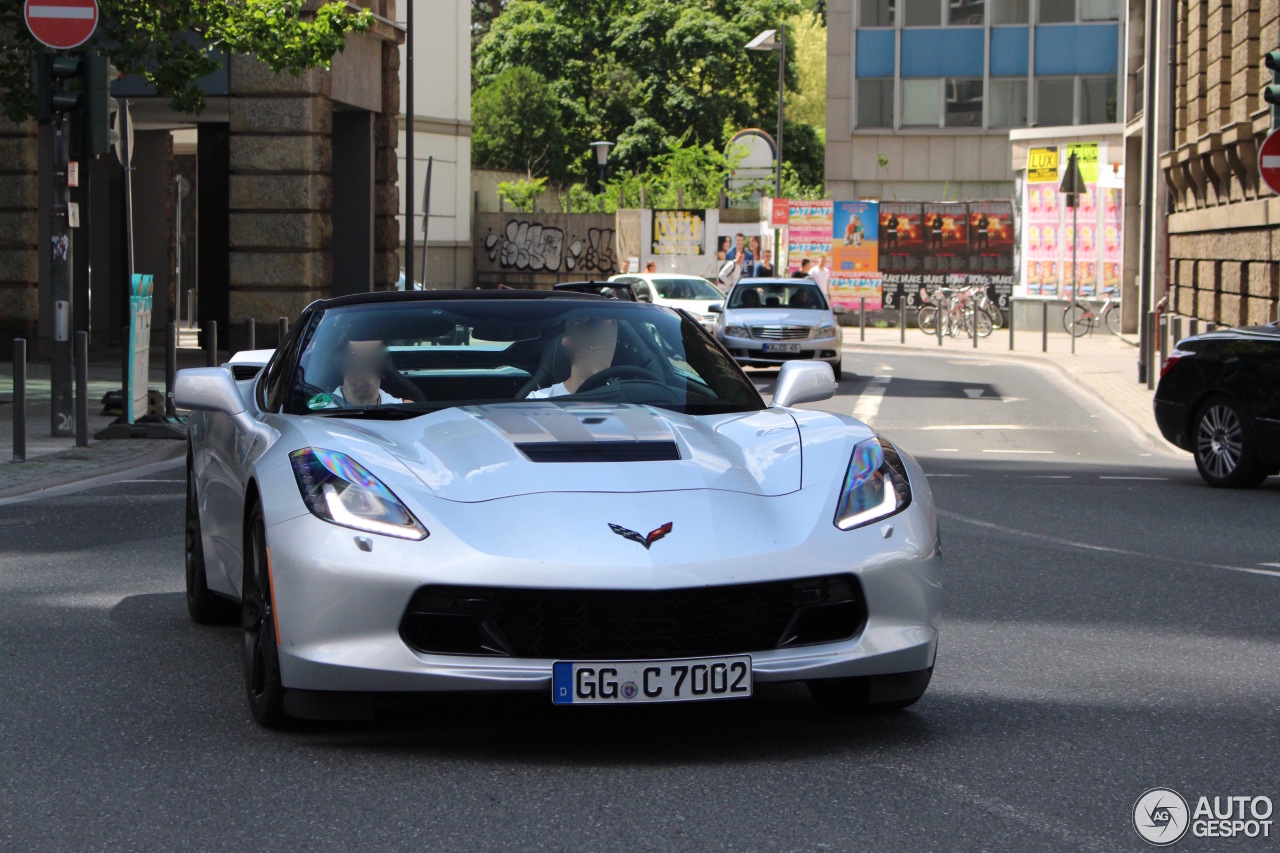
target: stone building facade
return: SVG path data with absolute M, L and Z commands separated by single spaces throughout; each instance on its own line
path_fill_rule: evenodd
M 0 115 L 0 340 L 6 343 L 13 337 L 30 337 L 34 334 L 38 308 L 38 259 L 36 250 L 38 238 L 38 203 L 36 125 L 32 120 L 17 125 Z M 6 351 L 0 357 L 9 357 Z
M 1261 63 L 1262 54 L 1280 47 L 1280 0 L 1162 0 L 1162 19 L 1172 22 L 1173 54 L 1170 108 L 1173 140 L 1161 154 L 1160 165 L 1174 209 L 1167 219 L 1169 309 L 1181 315 L 1233 326 L 1262 323 L 1277 319 L 1280 285 L 1280 201 L 1259 179 L 1257 150 L 1270 129 L 1270 111 L 1260 92 L 1271 78 Z

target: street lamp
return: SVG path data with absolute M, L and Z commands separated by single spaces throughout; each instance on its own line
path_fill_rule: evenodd
M 776 142 L 776 165 L 775 198 L 781 197 L 783 137 L 783 113 L 785 85 L 785 64 L 786 50 L 784 25 L 776 30 L 766 30 L 750 41 L 746 46 L 748 50 L 767 51 L 779 51 L 778 118 Z
M 597 163 L 600 171 L 599 182 L 599 190 L 603 193 L 606 177 L 606 170 L 610 148 L 614 146 L 614 143 L 606 141 L 597 141 L 589 144 L 595 153 Z

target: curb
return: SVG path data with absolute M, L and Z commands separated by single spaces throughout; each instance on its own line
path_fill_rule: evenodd
M 167 440 L 154 442 L 160 446 L 149 448 L 147 452 L 132 458 L 105 465 L 92 465 L 90 461 L 83 470 L 72 473 L 67 473 L 21 484 L 10 488 L 0 489 L 0 502 L 13 498 L 31 498 L 60 487 L 77 484 L 150 465 L 169 462 L 182 456 L 185 452 L 185 442 Z M 61 454 L 51 454 L 23 463 L 10 463 L 24 465 L 39 464 L 38 459 L 53 458 Z

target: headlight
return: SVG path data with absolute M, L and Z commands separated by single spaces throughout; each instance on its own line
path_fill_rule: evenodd
M 748 331 L 744 326 L 738 325 L 726 325 L 724 329 L 725 336 L 738 337 L 748 337 Z
M 319 449 L 305 448 L 290 453 L 290 458 L 303 500 L 314 515 L 333 524 L 372 533 L 413 540 L 426 539 L 428 532 L 396 496 L 365 468 L 343 453 Z
M 826 324 L 816 328 L 815 337 L 819 339 L 833 337 L 837 335 L 838 331 L 836 326 L 830 324 Z
M 898 513 L 910 504 L 911 492 L 906 470 L 896 449 L 886 439 L 872 438 L 858 444 L 853 451 L 838 503 L 834 523 L 839 529 L 846 530 L 866 525 Z

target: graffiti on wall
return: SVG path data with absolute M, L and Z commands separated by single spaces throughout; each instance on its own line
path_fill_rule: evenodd
M 589 227 L 581 230 L 580 234 L 566 236 L 564 228 L 538 222 L 510 219 L 499 232 L 490 230 L 483 240 L 483 249 L 489 261 L 501 269 L 520 272 L 589 272 L 612 273 L 615 268 L 614 245 L 615 237 L 613 228 Z

